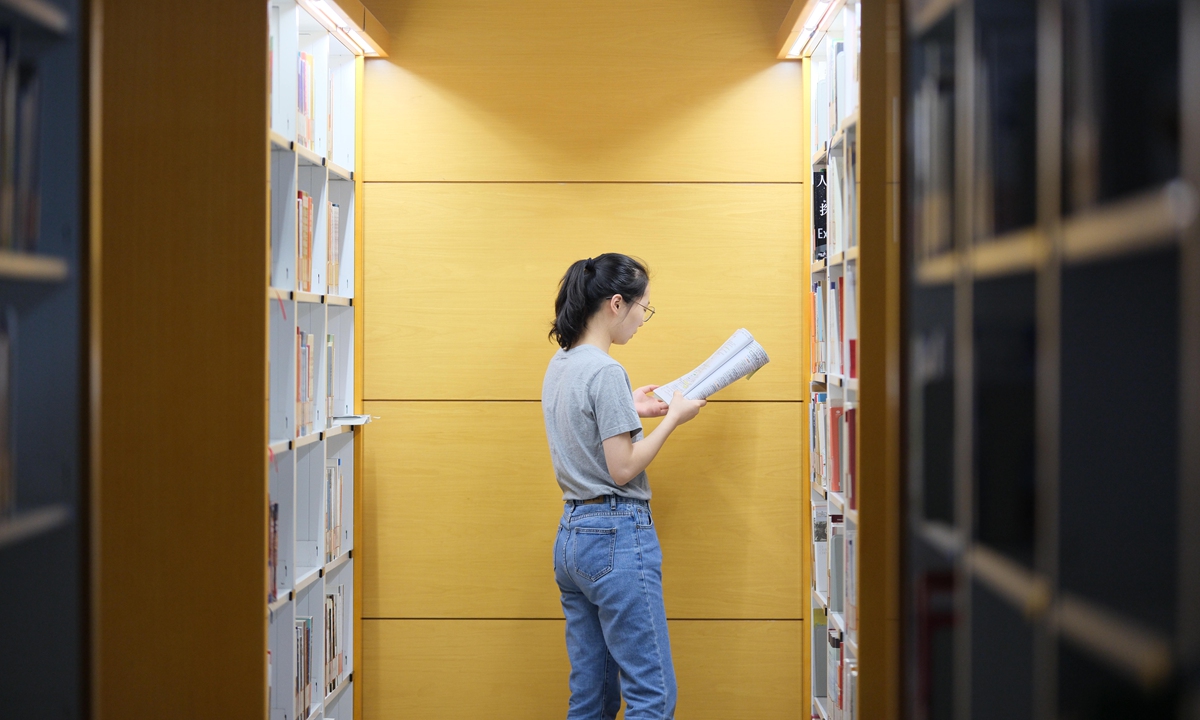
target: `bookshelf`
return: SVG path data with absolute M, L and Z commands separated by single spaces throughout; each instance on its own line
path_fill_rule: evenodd
M 810 669 L 805 680 L 811 717 L 833 720 L 898 716 L 900 707 L 899 545 L 900 511 L 898 375 L 892 371 L 899 359 L 899 259 L 895 210 L 900 206 L 897 168 L 900 74 L 898 0 L 880 2 L 795 0 L 777 34 L 778 57 L 802 62 L 803 94 L 802 146 L 811 181 L 804 190 L 808 254 L 804 316 L 809 333 L 803 379 L 810 388 L 803 484 L 807 485 L 805 572 L 810 581 L 810 629 L 804 647 Z
M 4 652 L 0 658 L 0 698 L 7 716 L 80 716 L 84 708 L 86 545 L 85 443 L 86 393 L 84 388 L 87 251 L 83 193 L 86 187 L 87 108 L 84 104 L 84 8 L 75 0 L 6 0 L 0 3 L 0 161 L 0 585 L 9 590 L 0 601 L 0 611 L 20 621 L 7 623 L 3 646 L 27 652 Z
M 904 213 L 907 445 L 905 587 L 907 713 L 916 720 L 946 718 L 1194 717 L 1200 710 L 1200 691 L 1195 674 L 1200 652 L 1200 411 L 1200 249 L 1197 226 L 1200 137 L 1200 7 L 1175 0 L 937 0 L 906 5 L 907 196 Z
M 379 44 L 365 36 L 366 12 L 359 4 L 272 0 L 268 3 L 270 59 L 270 109 L 266 140 L 270 171 L 270 278 L 264 294 L 269 318 L 268 457 L 268 688 L 269 720 L 353 719 L 357 616 L 354 544 L 357 438 L 354 426 L 340 424 L 335 418 L 356 414 L 362 403 L 356 379 L 361 346 L 356 327 L 359 264 L 356 251 L 360 234 L 359 117 L 363 57 L 378 54 Z

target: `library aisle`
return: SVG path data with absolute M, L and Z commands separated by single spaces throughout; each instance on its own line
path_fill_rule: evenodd
M 806 416 L 801 378 L 801 291 L 804 175 L 800 166 L 801 66 L 775 60 L 772 39 L 788 8 L 781 0 L 696 5 L 685 0 L 590 5 L 549 0 L 462 5 L 431 0 L 384 2 L 368 3 L 393 34 L 391 57 L 366 62 L 364 156 L 365 339 L 364 412 L 380 417 L 364 429 L 363 577 L 363 718 L 462 718 L 494 715 L 547 720 L 565 715 L 568 671 L 562 614 L 549 556 L 562 504 L 548 454 L 540 405 L 541 379 L 555 347 L 546 337 L 559 278 L 571 262 L 612 250 L 638 255 L 650 265 L 656 314 L 629 346 L 613 348 L 636 384 L 666 383 L 695 366 L 736 329 L 745 326 L 768 350 L 772 362 L 752 379 L 723 391 L 699 419 L 677 432 L 651 470 L 656 524 L 665 556 L 665 597 L 680 690 L 679 718 L 791 718 L 804 703 L 802 637 L 808 611 L 803 594 L 801 444 Z

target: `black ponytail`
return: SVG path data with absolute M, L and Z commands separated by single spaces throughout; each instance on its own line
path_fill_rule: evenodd
M 596 257 L 577 261 L 571 265 L 561 280 L 555 306 L 556 317 L 548 336 L 565 349 L 569 349 L 577 343 L 584 333 L 588 321 L 606 299 L 619 294 L 628 304 L 644 295 L 648 287 L 649 273 L 644 263 L 629 256 L 617 253 L 606 253 Z

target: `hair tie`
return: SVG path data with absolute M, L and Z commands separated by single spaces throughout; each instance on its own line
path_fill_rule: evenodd
M 585 269 L 589 271 L 594 271 L 594 258 L 588 258 L 585 263 Z

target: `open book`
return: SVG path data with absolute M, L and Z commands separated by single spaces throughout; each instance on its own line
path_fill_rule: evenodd
M 663 401 L 670 404 L 676 391 L 681 392 L 688 399 L 706 398 L 743 377 L 748 377 L 770 361 L 764 349 L 746 329 L 739 329 L 712 355 L 698 367 L 684 376 L 655 390 L 654 394 Z

